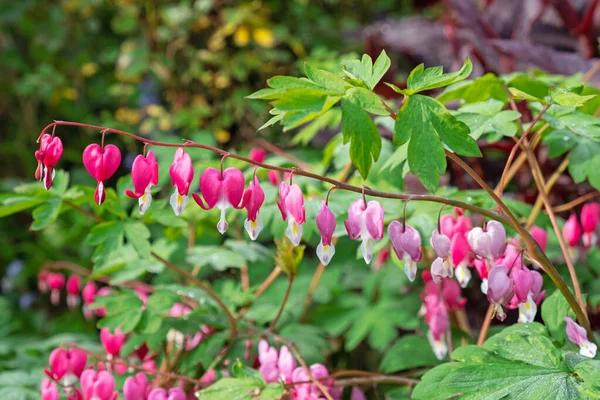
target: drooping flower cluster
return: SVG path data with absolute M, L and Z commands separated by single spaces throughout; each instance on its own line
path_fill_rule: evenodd
M 450 324 L 448 312 L 465 307 L 466 301 L 461 295 L 461 289 L 459 285 L 455 280 L 447 278 L 440 280 L 434 280 L 432 274 L 427 271 L 423 271 L 423 278 L 425 282 L 425 286 L 421 295 L 422 305 L 420 315 L 424 316 L 429 329 L 427 336 L 433 351 L 437 358 L 441 360 L 445 357 L 448 351 L 447 340 L 447 335 Z
M 562 231 L 563 235 L 566 240 L 569 247 L 570 256 L 575 260 L 577 260 L 581 251 L 597 245 L 598 243 L 598 236 L 597 232 L 600 219 L 600 203 L 587 203 L 582 208 L 579 217 L 573 212 L 564 225 Z M 583 248 L 580 247 L 582 243 Z
M 298 382 L 304 383 L 294 384 L 290 390 L 291 394 L 291 399 L 298 400 L 319 400 L 325 398 L 322 392 L 314 383 L 310 383 L 310 378 L 303 367 L 297 367 L 296 362 L 289 350 L 286 346 L 282 346 L 279 351 L 275 348 L 269 345 L 265 340 L 260 340 L 258 348 L 258 353 L 259 371 L 267 383 L 280 382 L 287 384 Z M 313 364 L 310 368 L 311 375 L 325 386 L 330 395 L 336 400 L 341 399 L 341 391 L 337 388 L 333 387 L 334 382 L 333 378 L 328 379 L 329 373 L 326 367 L 321 364 Z

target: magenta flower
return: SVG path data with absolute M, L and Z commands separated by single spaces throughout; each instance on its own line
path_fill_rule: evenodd
M 586 332 L 584 328 L 577 324 L 574 320 L 569 317 L 565 317 L 566 327 L 566 333 L 569 340 L 580 347 L 580 355 L 591 358 L 595 357 L 597 349 L 596 345 L 588 340 Z
M 124 382 L 123 391 L 123 395 L 125 400 L 146 400 L 147 396 L 148 386 L 148 380 L 145 374 L 140 372 L 133 376 L 128 377 Z
M 425 316 L 425 320 L 429 327 L 427 336 L 433 351 L 437 358 L 441 360 L 445 357 L 448 351 L 446 336 L 449 326 L 449 319 L 446 307 L 439 299 L 428 297 L 425 304 L 426 311 Z
M 69 385 L 77 381 L 81 375 L 87 363 L 87 354 L 83 351 L 75 348 L 67 350 L 62 348 L 58 348 L 53 350 L 49 357 L 50 373 L 48 374 L 58 381 L 65 385 Z
M 260 363 L 259 371 L 267 383 L 278 382 L 280 379 L 286 383 L 292 382 L 292 375 L 296 366 L 296 362 L 286 346 L 282 346 L 279 352 L 275 348 L 270 346 L 265 340 L 260 340 L 258 348 L 258 359 Z
M 519 317 L 518 322 L 522 323 L 533 322 L 535 318 L 539 304 L 541 303 L 545 295 L 545 291 L 542 291 L 543 279 L 540 273 L 536 271 L 527 269 L 526 267 L 517 268 L 513 267 L 511 271 L 511 277 L 514 283 L 514 296 L 507 308 L 519 308 Z
M 84 314 L 86 319 L 90 319 L 93 315 L 93 310 L 88 306 L 93 303 L 95 299 L 97 291 L 97 286 L 93 281 L 89 281 L 84 287 L 81 293 L 84 305 Z
M 264 227 L 259 215 L 259 211 L 264 202 L 265 197 L 264 192 L 259 183 L 258 179 L 255 175 L 251 182 L 250 182 L 243 195 L 242 203 L 247 211 L 247 218 L 244 223 L 244 226 L 251 240 L 255 240 Z
M 452 236 L 450 247 L 452 262 L 455 269 L 455 275 L 458 282 L 462 288 L 465 288 L 471 280 L 472 275 L 469 269 L 470 259 L 469 253 L 471 249 L 464 233 L 458 232 Z
M 497 318 L 502 322 L 506 317 L 506 315 L 502 307 L 502 306 L 507 304 L 512 298 L 514 293 L 514 286 L 513 281 L 508 274 L 508 269 L 503 265 L 493 267 L 489 274 L 488 281 L 487 297 L 490 302 L 495 305 L 495 310 Z
M 501 256 L 505 249 L 506 243 L 506 232 L 504 226 L 500 223 L 496 221 L 489 221 L 485 230 L 479 227 L 474 228 L 468 233 L 467 237 L 468 243 L 473 252 L 483 258 L 490 260 Z
M 530 232 L 532 236 L 536 241 L 537 242 L 541 249 L 545 251 L 547 246 L 548 236 L 547 231 L 537 226 L 533 226 L 530 230 Z
M 169 388 L 171 389 L 157 388 L 153 389 L 149 394 L 147 400 L 187 400 L 187 397 L 185 393 L 182 388 L 176 387 Z
M 90 144 L 84 149 L 83 156 L 83 164 L 90 175 L 98 181 L 94 198 L 97 204 L 102 204 L 106 197 L 104 183 L 107 180 L 117 171 L 121 161 L 121 154 L 118 148 L 111 144 L 102 147 L 97 144 Z
M 55 174 L 54 168 L 62 155 L 63 151 L 63 145 L 61 139 L 56 136 L 52 136 L 48 134 L 43 134 L 40 143 L 40 149 L 35 152 L 35 157 L 38 162 L 38 165 L 35 174 L 36 179 L 43 182 L 44 186 L 47 190 L 51 188 Z
M 224 234 L 229 227 L 225 219 L 225 211 L 230 207 L 237 209 L 242 209 L 241 201 L 243 196 L 245 181 L 243 173 L 238 168 L 228 168 L 223 171 L 213 168 L 208 168 L 200 175 L 200 190 L 202 197 L 196 193 L 193 194 L 194 199 L 199 206 L 205 210 L 209 210 L 216 207 L 221 210 L 221 216 L 217 226 L 219 233 Z M 202 196 L 206 202 L 206 206 L 203 201 Z
M 269 170 L 267 174 L 267 178 L 269 181 L 273 186 L 277 186 L 280 183 L 281 179 L 281 174 L 277 171 L 273 170 Z
M 451 214 L 446 214 L 441 217 L 440 221 L 441 233 L 451 238 L 457 233 L 465 234 L 473 228 L 471 220 L 467 216 L 461 215 L 455 216 Z
M 583 206 L 581 212 L 580 216 L 583 233 L 583 241 L 584 245 L 588 248 L 594 245 L 597 241 L 597 237 L 595 233 L 600 217 L 600 205 L 597 203 L 588 203 Z
M 126 195 L 132 198 L 138 199 L 139 205 L 139 210 L 140 214 L 144 214 L 150 206 L 152 198 L 151 187 L 158 184 L 158 165 L 155 157 L 152 151 L 149 151 L 146 156 L 141 154 L 137 156 L 133 162 L 131 175 L 135 193 L 128 189 L 125 192 Z
M 110 359 L 111 358 L 119 355 L 122 348 L 126 340 L 126 336 L 122 332 L 120 328 L 115 328 L 114 334 L 111 334 L 109 328 L 103 328 L 100 332 L 100 338 L 101 342 Z
M 183 148 L 178 148 L 175 153 L 174 160 L 170 168 L 170 175 L 172 182 L 172 186 L 177 188 L 170 199 L 170 203 L 176 215 L 180 215 L 189 203 L 189 196 L 188 198 L 189 189 L 194 177 L 194 171 L 190 155 L 184 152 Z
M 355 386 L 352 388 L 350 400 L 367 400 L 367 399 L 363 392 L 359 387 Z
M 563 234 L 569 245 L 572 248 L 576 247 L 582 235 L 582 230 L 576 215 L 573 213 L 569 218 L 564 225 L 562 230 Z
M 283 220 L 288 222 L 288 226 L 285 233 L 295 247 L 300 243 L 303 231 L 302 225 L 306 222 L 304 203 L 304 198 L 300 187 L 296 184 L 289 185 L 285 182 L 281 182 L 279 189 L 280 198 L 277 203 L 281 213 Z
M 79 294 L 81 290 L 81 279 L 79 275 L 73 274 L 68 279 L 66 283 L 67 297 L 67 305 L 71 308 L 76 308 L 79 304 Z
M 439 283 L 445 278 L 451 278 L 453 275 L 453 267 L 451 257 L 451 242 L 448 236 L 441 233 L 437 230 L 433 230 L 430 243 L 435 252 L 438 257 L 434 260 L 431 266 L 431 275 L 434 282 Z
M 54 382 L 46 378 L 44 378 L 41 383 L 41 400 L 59 400 L 60 398 L 58 388 Z
M 267 151 L 265 149 L 259 148 L 252 148 L 249 153 L 249 158 L 256 162 L 261 163 L 265 160 L 267 155 Z
M 49 272 L 46 276 L 46 281 L 50 290 L 51 296 L 51 303 L 54 305 L 58 305 L 60 298 L 60 292 L 64 286 L 65 282 L 65 276 L 61 273 L 51 273 Z
M 358 199 L 351 204 L 348 211 L 348 219 L 344 221 L 345 226 L 350 239 L 354 240 L 361 239 L 361 252 L 366 263 L 368 264 L 372 261 L 373 241 L 378 241 L 383 237 L 384 231 L 384 210 L 380 203 L 376 201 L 370 201 L 367 203 L 362 199 Z
M 95 370 L 88 369 L 82 373 L 80 381 L 84 399 L 89 400 L 115 400 L 118 396 L 118 392 L 114 390 L 115 388 L 115 381 L 113 376 L 109 372 L 105 371 L 96 372 Z
M 316 218 L 316 224 L 321 234 L 321 240 L 316 250 L 317 255 L 323 265 L 327 266 L 335 253 L 335 247 L 332 242 L 332 238 L 336 227 L 336 217 L 330 209 L 325 201 L 323 201 L 321 209 Z
M 468 299 L 462 297 L 462 291 L 457 281 L 450 279 L 444 279 L 442 285 L 442 295 L 444 302 L 448 309 L 452 310 L 456 310 L 460 309 L 464 307 Z
M 314 378 L 319 380 L 326 388 L 333 399 L 338 400 L 341 398 L 341 390 L 333 386 L 335 382 L 333 378 L 327 379 L 329 375 L 327 368 L 321 364 L 314 364 L 309 367 L 311 373 Z M 306 383 L 302 384 L 296 384 L 291 390 L 291 400 L 319 400 L 323 398 L 323 394 L 319 388 L 313 383 Z M 309 382 L 310 380 L 304 368 L 298 367 L 293 372 L 292 382 Z
M 49 288 L 48 284 L 47 279 L 49 273 L 50 272 L 42 268 L 38 274 L 38 289 L 40 293 L 44 294 L 48 292 Z

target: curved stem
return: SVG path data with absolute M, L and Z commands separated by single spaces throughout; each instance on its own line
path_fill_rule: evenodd
M 595 191 L 579 197 L 576 199 L 569 202 L 552 208 L 552 212 L 558 213 L 571 210 L 573 208 L 587 201 L 600 196 L 600 191 Z
M 487 334 L 489 328 L 491 324 L 493 316 L 494 306 L 493 304 L 490 304 L 486 313 L 480 332 L 477 342 L 477 346 L 481 346 L 485 341 Z
M 286 305 L 290 295 L 292 286 L 294 281 L 295 275 L 290 275 L 289 278 L 288 284 L 282 303 L 278 312 L 278 313 L 275 318 L 272 322 L 269 329 L 274 330 L 278 321 L 282 315 L 284 310 L 285 306 Z
M 182 144 L 166 143 L 152 140 L 123 131 L 114 129 L 76 122 L 62 121 L 56 121 L 44 128 L 41 134 L 43 134 L 49 129 L 57 125 L 62 126 L 74 126 L 112 133 L 128 137 L 146 144 L 156 146 L 177 148 L 181 147 L 190 148 L 198 148 L 208 150 L 221 155 L 227 154 L 229 158 L 235 159 L 269 170 L 292 173 L 310 178 L 334 185 L 340 189 L 357 193 L 363 192 L 367 195 L 375 197 L 405 200 L 410 199 L 413 201 L 428 201 L 442 204 L 446 204 L 468 210 L 472 212 L 480 214 L 488 218 L 507 224 L 510 222 L 504 217 L 488 210 L 473 205 L 463 201 L 430 195 L 413 195 L 386 192 L 350 185 L 335 179 L 313 173 L 297 168 L 286 168 L 257 162 L 249 158 L 235 154 L 207 145 L 187 140 Z

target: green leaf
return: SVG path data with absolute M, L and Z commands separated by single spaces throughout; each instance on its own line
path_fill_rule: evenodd
M 566 339 L 566 323 L 563 319 L 568 316 L 568 314 L 570 307 L 563 295 L 559 290 L 555 290 L 554 293 L 543 301 L 541 313 L 543 320 L 553 339 L 562 345 Z
M 550 89 L 550 101 L 551 103 L 566 107 L 579 107 L 583 106 L 586 102 L 596 97 L 596 94 L 590 95 L 584 95 L 584 96 L 574 93 L 562 88 Z
M 28 209 L 36 206 L 46 201 L 42 198 L 33 197 L 18 195 L 13 196 L 4 198 L 1 202 L 0 209 L 0 218 L 14 214 Z
M 439 181 L 439 175 L 445 172 L 446 166 L 446 160 L 443 145 L 460 155 L 471 156 L 480 156 L 481 154 L 475 140 L 469 136 L 469 128 L 449 113 L 443 105 L 436 100 L 422 95 L 414 95 L 406 99 L 397 116 L 393 140 L 394 144 L 401 145 L 410 140 L 408 148 L 408 162 L 411 172 L 415 173 L 423 183 L 427 189 L 433 191 L 437 188 Z
M 121 313 L 110 315 L 108 315 L 100 320 L 99 320 L 97 324 L 98 328 L 109 328 L 113 329 L 120 328 L 123 333 L 128 333 L 134 330 L 140 321 L 142 317 L 143 311 L 141 308 L 133 308 Z
M 127 239 L 128 243 L 130 243 L 139 255 L 140 257 L 144 258 L 148 258 L 150 255 L 150 244 L 148 239 L 150 238 L 150 232 L 146 226 L 143 223 L 135 221 L 126 221 L 123 226 L 125 238 Z
M 407 335 L 399 339 L 385 354 L 381 364 L 381 370 L 385 373 L 391 373 L 408 369 L 420 367 L 437 365 L 440 361 L 435 356 L 427 339 L 414 335 Z
M 385 107 L 384 107 L 382 99 L 376 94 L 372 91 L 364 88 L 357 87 L 347 90 L 345 98 L 349 100 L 355 104 L 359 105 L 366 111 L 373 114 L 385 116 L 389 115 L 389 113 Z
M 557 157 L 569 151 L 578 144 L 578 140 L 577 135 L 568 130 L 564 129 L 554 130 L 543 137 L 543 143 L 548 145 L 549 155 L 552 159 L 553 158 Z
M 486 137 L 489 141 L 498 140 L 505 136 L 511 137 L 515 135 L 517 131 L 517 125 L 515 122 L 522 114 L 512 110 L 503 110 L 504 105 L 501 101 L 490 99 L 488 101 L 468 104 L 460 108 L 456 117 L 469 126 L 472 138 L 478 139 L 485 134 L 491 134 Z
M 425 374 L 412 393 L 414 400 L 451 398 L 460 395 L 460 399 L 499 399 L 503 398 L 538 399 L 550 398 L 579 399 L 590 398 L 581 394 L 592 393 L 592 381 L 598 374 L 584 372 L 577 378 L 572 375 L 566 360 L 568 353 L 564 353 L 554 345 L 547 335 L 545 328 L 539 324 L 517 324 L 503 330 L 486 341 L 483 347 L 469 346 L 457 349 L 452 355 L 456 362 L 444 364 L 434 368 Z
M 305 72 L 308 78 L 312 81 L 319 85 L 328 89 L 335 92 L 339 92 L 343 94 L 349 86 L 344 80 L 335 74 L 330 72 L 312 67 L 310 64 L 305 64 Z
M 252 378 L 224 378 L 219 380 L 207 388 L 198 392 L 198 397 L 204 400 L 254 400 L 257 396 L 261 400 L 275 400 L 282 397 L 284 388 L 282 383 L 274 383 L 266 385 L 261 384 Z
M 486 101 L 492 99 L 500 101 L 504 106 L 508 100 L 508 96 L 504 88 L 504 82 L 493 74 L 489 73 L 481 77 L 472 80 L 457 82 L 447 87 L 436 99 L 442 103 L 445 104 L 451 101 L 460 99 L 467 103 L 474 103 Z
M 62 202 L 61 197 L 53 197 L 45 201 L 45 203 L 34 209 L 32 215 L 34 220 L 31 226 L 31 230 L 40 230 L 46 227 L 51 223 L 58 217 Z
M 470 59 L 466 58 L 463 65 L 459 71 L 445 74 L 443 72 L 443 67 L 439 66 L 425 69 L 423 64 L 421 64 L 414 69 L 410 74 L 407 81 L 407 89 L 403 92 L 407 95 L 411 95 L 419 92 L 442 87 L 464 80 L 469 76 L 472 70 L 472 64 Z
M 515 100 L 520 101 L 524 100 L 534 102 L 538 102 L 546 105 L 546 101 L 543 99 L 535 96 L 513 87 L 510 87 L 509 90 Z
M 345 98 L 342 101 L 342 131 L 344 144 L 350 142 L 350 158 L 361 174 L 366 180 L 373 162 L 378 160 L 382 145 L 379 131 L 371 118 L 368 114 L 359 104 L 354 103 L 351 99 Z
M 353 80 L 357 80 L 364 83 L 369 89 L 373 89 L 385 74 L 391 65 L 391 61 L 384 50 L 381 52 L 374 65 L 370 56 L 366 54 L 363 55 L 362 60 L 342 60 L 342 68 L 346 75 Z

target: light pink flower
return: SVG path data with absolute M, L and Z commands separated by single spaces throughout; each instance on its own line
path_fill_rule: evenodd
M 430 243 L 435 252 L 438 257 L 434 260 L 431 266 L 431 272 L 432 278 L 436 283 L 440 283 L 445 278 L 452 278 L 453 274 L 453 267 L 451 257 L 451 242 L 448 236 L 441 233 L 437 230 L 433 230 Z
M 576 247 L 582 235 L 582 230 L 576 215 L 573 213 L 566 222 L 562 230 L 564 236 L 568 243 L 571 248 Z
M 126 195 L 132 198 L 138 199 L 140 214 L 144 214 L 150 206 L 152 198 L 151 187 L 158 184 L 158 165 L 155 157 L 152 151 L 149 151 L 146 156 L 141 154 L 137 156 L 133 162 L 131 176 L 135 191 L 133 192 L 129 189 L 125 191 Z
M 46 281 L 50 290 L 51 296 L 51 303 L 56 306 L 60 301 L 60 292 L 63 288 L 65 283 L 65 278 L 64 274 L 60 273 L 51 273 L 49 272 L 46 276 Z
M 468 243 L 473 252 L 483 258 L 488 259 L 493 259 L 501 256 L 505 249 L 506 243 L 506 232 L 504 227 L 501 223 L 492 220 L 487 223 L 485 230 L 479 227 L 474 228 L 468 233 L 467 237 Z
M 170 167 L 170 175 L 172 182 L 172 186 L 176 188 L 176 189 L 170 199 L 170 203 L 176 215 L 180 215 L 189 203 L 189 196 L 188 198 L 189 189 L 194 177 L 194 171 L 190 155 L 184 152 L 183 148 L 178 148 L 175 153 L 174 160 Z
M 146 400 L 147 396 L 148 388 L 148 380 L 145 374 L 140 372 L 133 376 L 128 377 L 124 383 L 123 390 L 124 400 Z
M 533 237 L 539 245 L 541 249 L 545 251 L 547 246 L 548 236 L 546 230 L 541 228 L 542 227 L 534 226 L 530 229 L 530 232 Z
M 115 388 L 115 381 L 113 376 L 107 371 L 101 371 L 97 372 L 91 369 L 88 369 L 82 373 L 80 381 L 84 399 L 87 400 L 115 400 L 118 396 L 118 392 L 114 390 Z
M 148 396 L 148 400 L 187 400 L 187 397 L 185 393 L 182 388 L 176 387 L 168 389 L 160 388 L 156 388 L 151 391 Z
M 595 357 L 597 349 L 596 345 L 588 340 L 587 333 L 584 328 L 577 324 L 574 320 L 569 317 L 565 317 L 566 327 L 566 333 L 569 340 L 580 347 L 580 355 L 591 358 Z
M 289 350 L 286 346 L 282 346 L 279 352 L 273 347 L 269 346 L 268 342 L 261 340 L 258 347 L 258 359 L 260 363 L 259 371 L 265 379 L 267 383 L 278 382 L 280 379 L 286 383 L 292 382 L 292 375 L 296 366 L 296 362 Z
M 490 302 L 495 305 L 495 310 L 497 318 L 502 322 L 506 317 L 506 315 L 502 307 L 502 306 L 507 304 L 512 298 L 514 294 L 514 283 L 508 273 L 508 269 L 504 266 L 494 266 L 489 274 L 488 281 L 487 297 Z
M 366 263 L 368 264 L 372 261 L 373 245 L 373 241 L 378 241 L 383 237 L 384 231 L 384 209 L 378 201 L 369 201 L 366 205 L 364 199 L 358 199 L 351 204 L 348 211 L 348 219 L 344 221 L 345 226 L 350 239 L 355 240 L 362 239 L 361 252 Z
M 54 382 L 46 378 L 44 378 L 41 383 L 41 400 L 59 400 L 60 398 L 58 388 Z
M 199 206 L 205 210 L 209 210 L 215 207 L 221 210 L 221 216 L 217 226 L 220 233 L 224 234 L 228 228 L 228 224 L 225 218 L 225 213 L 228 208 L 232 207 L 236 209 L 241 209 L 243 205 L 241 203 L 244 191 L 245 179 L 243 174 L 238 168 L 228 168 L 223 171 L 213 168 L 208 168 L 200 175 L 200 190 L 202 197 L 195 192 L 193 195 L 194 199 Z M 202 201 L 203 197 L 206 204 Z
M 247 218 L 244 223 L 244 226 L 251 240 L 256 240 L 263 228 L 263 224 L 258 213 L 264 202 L 265 197 L 264 192 L 259 183 L 258 179 L 255 175 L 253 179 L 249 184 L 243 196 L 242 202 L 247 211 Z
M 330 209 L 325 201 L 323 201 L 320 211 L 316 218 L 316 224 L 321 236 L 321 240 L 316 250 L 317 255 L 324 266 L 328 265 L 335 253 L 335 247 L 332 242 L 332 238 L 336 227 L 336 217 Z
M 83 164 L 90 175 L 98 181 L 94 198 L 97 204 L 102 204 L 106 198 L 104 183 L 107 180 L 116 172 L 119 167 L 121 160 L 121 154 L 118 148 L 111 144 L 102 147 L 97 144 L 90 144 L 84 149 L 83 156 Z
M 422 259 L 422 249 L 420 233 L 416 229 L 409 225 L 404 225 L 398 221 L 395 220 L 390 223 L 388 227 L 388 235 L 391 241 L 392 247 L 399 259 L 405 261 L 404 271 L 411 282 L 415 280 L 417 269 L 417 263 Z
M 288 185 L 286 182 L 281 182 L 279 189 L 279 194 L 280 198 L 277 203 L 281 213 L 283 220 L 288 222 L 288 227 L 285 233 L 295 247 L 300 243 L 303 231 L 302 225 L 306 222 L 303 193 L 297 184 Z
M 79 295 L 81 288 L 81 277 L 76 274 L 72 274 L 68 279 L 66 283 L 67 297 L 67 303 L 70 308 L 76 308 L 79 304 Z
M 52 136 L 48 134 L 43 134 L 40 143 L 40 149 L 35 152 L 35 157 L 38 162 L 38 165 L 35 173 L 35 177 L 38 181 L 42 181 L 47 190 L 51 188 L 55 174 L 54 168 L 62 155 L 63 151 L 63 145 L 61 139 L 56 136 Z

